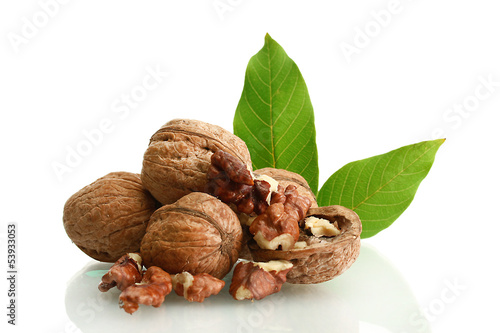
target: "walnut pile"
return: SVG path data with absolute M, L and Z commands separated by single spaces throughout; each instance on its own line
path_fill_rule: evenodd
M 243 140 L 218 126 L 196 120 L 174 119 L 163 126 L 152 136 L 144 154 L 141 174 L 114 171 L 83 188 L 68 199 L 64 207 L 63 220 L 65 231 L 76 246 L 95 260 L 114 263 L 102 278 L 98 288 L 103 293 L 115 287 L 120 290 L 119 303 L 125 312 L 132 314 L 138 310 L 140 305 L 159 307 L 171 291 L 191 302 L 202 302 L 208 297 L 219 294 L 227 285 L 223 278 L 234 268 L 229 289 L 230 295 L 237 300 L 259 300 L 280 291 L 284 283 L 317 283 L 330 280 L 350 267 L 359 255 L 361 223 L 355 212 L 340 206 L 318 207 L 315 195 L 303 177 L 288 170 L 268 168 L 253 171 L 249 152 Z
M 293 267 L 287 275 L 288 283 L 314 283 L 325 282 L 339 275 L 352 265 L 358 256 L 360 247 L 361 221 L 355 212 L 342 206 L 318 207 L 314 195 L 303 178 L 288 171 L 267 168 L 253 173 L 253 178 L 259 177 L 261 181 L 269 184 L 268 188 L 273 188 L 269 191 L 267 201 L 260 197 L 261 203 L 265 210 L 250 212 L 239 210 L 239 205 L 236 206 L 244 231 L 250 233 L 253 238 L 246 235 L 247 242 L 243 247 L 243 257 L 261 262 L 276 260 L 286 260 L 292 263 Z M 211 162 L 218 173 L 208 173 L 209 183 L 213 194 L 222 193 L 230 193 L 238 181 L 237 177 L 232 176 L 235 170 L 243 170 L 243 165 L 232 158 L 227 167 L 217 160 Z M 231 181 L 220 182 L 214 181 L 225 177 Z M 273 179 L 270 174 L 281 180 Z M 283 185 L 287 186 L 283 192 Z M 228 203 L 236 203 L 229 200 Z

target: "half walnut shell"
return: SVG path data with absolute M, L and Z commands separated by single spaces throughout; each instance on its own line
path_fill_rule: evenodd
M 149 145 L 144 155 L 143 166 L 141 176 L 142 182 L 155 198 L 163 204 L 169 204 L 173 203 L 185 195 L 192 192 L 203 192 L 207 181 L 207 173 L 211 163 L 210 159 L 213 153 L 218 150 L 224 151 L 238 158 L 251 170 L 251 163 L 250 154 L 246 145 L 241 139 L 221 127 L 196 120 L 182 119 L 174 119 L 163 126 L 151 137 Z
M 287 260 L 292 262 L 294 266 L 291 271 L 287 274 L 287 282 L 298 284 L 307 284 L 325 282 L 341 274 L 353 264 L 359 255 L 360 247 L 360 236 L 362 229 L 361 221 L 355 212 L 345 207 L 336 205 L 327 207 L 311 208 L 308 212 L 307 217 L 312 216 L 329 220 L 332 223 L 336 222 L 342 232 L 337 236 L 333 237 L 318 237 L 306 234 L 302 229 L 299 242 L 305 242 L 305 247 L 301 248 L 295 248 L 287 251 L 275 250 L 264 250 L 259 248 L 255 242 L 250 242 L 249 247 L 254 261 Z
M 207 273 L 217 278 L 221 279 L 229 272 L 236 261 L 242 245 L 242 230 L 236 214 L 225 204 L 218 199 L 205 193 L 193 192 L 183 197 L 173 204 L 161 207 L 152 215 L 145 235 L 141 244 L 141 253 L 145 267 L 158 266 L 172 275 L 186 271 L 194 275 L 202 273 Z

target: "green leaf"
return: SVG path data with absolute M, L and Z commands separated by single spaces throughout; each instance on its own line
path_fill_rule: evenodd
M 295 62 L 289 58 L 283 48 L 267 34 L 264 47 L 250 59 L 246 72 L 244 88 L 234 118 L 234 133 L 245 141 L 251 154 L 254 169 L 269 167 L 284 169 L 301 174 L 308 182 L 313 192 L 317 193 L 319 172 L 313 109 L 305 82 Z
M 319 206 L 325 206 L 337 204 L 353 209 L 360 217 L 363 227 L 362 238 L 371 237 L 389 226 L 401 215 L 411 202 L 419 185 L 428 173 L 433 163 L 435 155 L 438 149 L 445 140 L 427 141 L 402 147 L 388 153 L 349 163 L 336 172 L 328 179 L 319 192 L 318 199 Z

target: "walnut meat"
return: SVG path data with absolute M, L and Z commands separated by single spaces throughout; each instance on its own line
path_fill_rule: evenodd
M 64 206 L 63 221 L 66 232 L 71 240 L 85 253 L 96 260 L 107 262 L 114 262 L 127 253 L 138 252 L 143 235 L 144 236 L 149 218 L 158 205 L 155 200 L 142 185 L 139 175 L 126 172 L 113 172 L 97 180 L 79 191 L 69 198 Z
M 268 182 L 261 180 L 255 180 L 252 173 L 243 162 L 230 154 L 221 150 L 217 150 L 211 157 L 211 165 L 207 174 L 207 184 L 204 191 L 213 195 L 228 204 L 234 204 L 238 212 L 249 214 L 254 212 L 260 214 L 264 212 L 269 204 L 268 199 L 271 195 L 271 186 Z
M 256 243 L 248 244 L 254 261 L 287 260 L 293 263 L 293 268 L 287 275 L 287 282 L 307 284 L 327 281 L 341 274 L 353 264 L 359 255 L 360 247 L 360 236 L 362 228 L 361 222 L 357 214 L 353 211 L 344 207 L 335 205 L 326 207 L 310 208 L 306 215 L 327 220 L 340 230 L 340 234 L 333 237 L 317 237 L 302 229 L 299 239 L 294 248 L 286 251 L 260 249 Z
M 207 182 L 207 173 L 211 163 L 210 159 L 213 153 L 218 150 L 226 152 L 237 158 L 251 170 L 251 162 L 250 155 L 245 143 L 239 138 L 228 131 L 218 126 L 195 120 L 181 119 L 175 119 L 162 126 L 151 138 L 149 145 L 144 155 L 141 177 L 145 187 L 150 191 L 155 198 L 163 204 L 171 204 L 190 192 L 203 192 Z
M 142 277 L 142 259 L 138 253 L 130 253 L 122 256 L 110 269 L 107 273 L 103 275 L 101 283 L 98 285 L 98 289 L 102 292 L 106 292 L 116 286 L 119 290 L 123 290 L 132 285 L 141 281 Z
M 310 188 L 306 180 L 300 175 L 296 173 L 286 170 L 282 169 L 268 168 L 263 168 L 254 171 L 253 174 L 257 179 L 263 176 L 267 176 L 273 179 L 278 182 L 278 184 L 285 188 L 289 185 L 295 185 L 299 194 L 300 195 L 308 197 L 312 203 L 311 207 L 318 207 L 315 195 Z
M 225 282 L 206 273 L 202 273 L 194 276 L 188 272 L 183 272 L 172 277 L 173 288 L 176 294 L 183 297 L 190 302 L 203 302 L 206 298 L 219 293 L 225 285 Z
M 164 301 L 166 295 L 168 295 L 172 290 L 172 280 L 169 274 L 158 267 L 152 266 L 147 270 L 139 283 L 136 283 L 124 289 L 120 295 L 119 300 L 120 307 L 124 309 L 125 312 L 131 314 L 138 310 L 139 304 L 148 305 L 159 308 Z
M 250 233 L 254 235 L 254 239 L 260 248 L 272 250 L 278 249 L 283 250 L 291 249 L 297 241 L 300 234 L 299 221 L 305 218 L 307 212 L 311 205 L 311 199 L 299 195 L 295 185 L 288 185 L 284 193 L 278 192 L 274 193 L 271 200 L 271 205 L 267 208 L 265 212 L 259 215 L 254 219 L 249 228 Z
M 208 194 L 197 192 L 193 192 L 183 197 L 173 204 L 163 206 L 152 215 L 146 234 L 142 240 L 141 251 L 143 262 L 146 267 L 154 265 L 162 268 L 171 274 L 179 273 L 186 271 L 194 275 L 202 273 L 207 273 L 221 280 L 231 269 L 237 259 L 242 243 L 242 230 L 236 214 L 225 204 L 218 199 Z
M 279 292 L 282 286 L 286 281 L 288 272 L 292 269 L 293 265 L 286 261 L 272 261 L 268 262 L 241 262 L 235 267 L 229 291 L 235 300 L 243 300 L 247 299 L 252 300 L 254 299 L 259 300 L 269 295 Z

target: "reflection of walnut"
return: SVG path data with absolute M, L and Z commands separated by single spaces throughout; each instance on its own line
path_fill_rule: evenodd
M 212 295 L 217 295 L 224 286 L 225 282 L 206 273 L 198 274 L 194 276 L 188 272 L 183 272 L 172 277 L 173 288 L 177 295 L 182 296 L 190 302 L 203 302 L 204 299 Z
M 259 215 L 255 218 L 250 226 L 249 231 L 254 235 L 254 239 L 260 247 L 264 249 L 275 250 L 277 249 L 286 250 L 293 248 L 294 244 L 298 240 L 300 231 L 298 222 L 304 218 L 311 204 L 311 199 L 298 195 L 297 188 L 293 185 L 289 185 L 283 194 L 279 193 L 274 193 L 271 200 L 271 204 L 263 214 Z
M 327 206 L 329 207 L 310 208 L 307 215 L 327 220 L 333 225 L 339 228 L 341 233 L 333 237 L 317 237 L 302 231 L 296 245 L 300 245 L 285 251 L 274 251 L 262 249 L 255 243 L 249 244 L 253 259 L 258 261 L 281 260 L 288 260 L 292 262 L 294 266 L 287 276 L 287 281 L 291 283 L 317 283 L 327 281 L 341 274 L 353 264 L 359 254 L 360 246 L 360 236 L 362 228 L 361 222 L 357 214 L 353 211 L 347 208 L 340 206 Z
M 148 228 L 141 245 L 141 253 L 145 267 L 158 266 L 172 274 L 188 271 L 192 274 L 207 273 L 217 278 L 222 278 L 229 272 L 236 261 L 241 248 L 242 232 L 240 223 L 235 213 L 225 204 L 218 199 L 206 193 L 194 192 L 183 197 L 173 204 L 164 206 L 157 210 L 151 217 Z
M 100 291 L 105 292 L 116 286 L 119 290 L 123 290 L 135 283 L 140 282 L 142 278 L 142 260 L 139 254 L 135 253 L 130 253 L 122 256 L 110 269 L 102 278 L 102 280 L 98 287 Z
M 254 179 L 251 172 L 244 163 L 230 154 L 221 150 L 214 152 L 211 158 L 211 165 L 207 175 L 208 180 L 205 191 L 219 198 L 223 202 L 236 205 L 239 212 L 250 214 L 255 211 L 258 215 L 267 209 L 268 204 L 265 200 L 270 196 L 271 186 L 267 181 Z
M 138 310 L 140 304 L 147 305 L 151 305 L 154 307 L 158 307 L 163 303 L 165 296 L 171 292 L 172 288 L 172 282 L 169 274 L 158 267 L 152 266 L 145 273 L 140 283 L 137 283 L 125 289 L 120 296 L 120 305 L 127 313 L 131 314 Z
M 64 207 L 63 221 L 65 229 L 70 239 L 85 253 L 96 260 L 108 262 L 115 262 L 125 253 L 135 252 L 139 250 L 141 240 L 145 232 L 149 218 L 156 208 L 156 202 L 142 185 L 139 175 L 126 172 L 113 172 L 97 180 L 91 184 L 83 188 L 68 199 Z
M 207 182 L 207 173 L 210 166 L 210 158 L 215 151 L 220 150 L 227 152 L 238 159 L 245 165 L 251 168 L 250 155 L 245 143 L 239 138 L 221 127 L 196 120 L 182 119 L 175 119 L 162 126 L 151 138 L 149 145 L 144 155 L 141 177 L 145 187 L 150 191 L 155 198 L 163 204 L 171 204 L 190 192 L 197 191 L 203 191 Z
M 235 267 L 229 291 L 235 300 L 254 299 L 259 300 L 267 296 L 280 291 L 282 286 L 286 281 L 286 276 L 293 266 L 290 262 L 284 261 L 271 261 L 266 263 L 260 262 L 241 262 Z
M 312 202 L 311 207 L 318 207 L 315 196 L 308 184 L 306 180 L 300 175 L 296 173 L 286 170 L 282 169 L 268 168 L 264 168 L 253 171 L 253 175 L 257 178 L 264 176 L 270 177 L 276 181 L 285 189 L 288 185 L 295 185 L 297 188 L 298 194 L 302 196 L 308 197 Z

